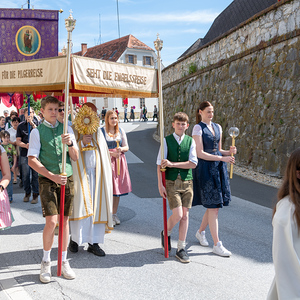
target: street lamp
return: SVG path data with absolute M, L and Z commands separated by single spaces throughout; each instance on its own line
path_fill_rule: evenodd
M 67 61 L 67 72 L 65 84 L 65 93 L 64 118 L 64 122 L 63 133 L 67 135 L 68 127 L 68 118 L 69 96 L 69 92 L 70 70 L 70 62 L 71 44 L 71 40 L 72 31 L 74 30 L 76 22 L 72 15 L 72 10 L 70 10 L 70 15 L 65 21 L 65 26 L 68 32 L 67 49 L 67 53 L 66 57 Z M 64 212 L 65 190 L 65 185 L 61 185 L 60 204 L 59 230 L 58 245 L 58 259 L 57 272 L 57 276 L 61 276 L 62 256 L 63 234 Z M 66 144 L 62 144 L 62 169 L 61 176 L 67 176 L 66 171 Z

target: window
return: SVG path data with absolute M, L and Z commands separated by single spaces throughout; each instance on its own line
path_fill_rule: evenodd
M 143 107 L 145 104 L 145 98 L 140 98 L 140 107 Z
M 135 55 L 130 54 L 126 54 L 125 59 L 127 64 L 128 63 L 133 64 L 137 64 L 137 56 Z
M 149 56 L 144 56 L 143 59 L 143 65 L 152 66 L 154 65 L 153 61 L 153 57 Z
M 117 50 L 115 50 L 111 55 L 109 58 L 110 59 L 112 59 L 115 54 L 116 54 Z
M 108 106 L 108 98 L 104 98 L 104 107 L 107 108 Z

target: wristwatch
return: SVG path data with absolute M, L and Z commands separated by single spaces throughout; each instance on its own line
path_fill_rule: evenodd
M 67 146 L 69 147 L 73 147 L 74 143 L 73 145 L 73 141 L 72 140 L 70 145 Z
M 4 189 L 3 185 L 0 185 L 0 189 L 2 193 L 3 192 L 5 188 Z

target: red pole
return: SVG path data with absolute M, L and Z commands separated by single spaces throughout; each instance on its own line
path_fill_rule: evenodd
M 65 185 L 61 185 L 60 205 L 59 226 L 58 247 L 58 259 L 57 272 L 57 276 L 61 276 L 62 258 L 62 252 L 63 238 L 63 234 L 64 216 L 64 211 L 65 193 Z
M 163 211 L 164 229 L 164 244 L 165 258 L 167 258 L 169 257 L 168 244 L 168 236 L 167 231 L 168 233 L 167 226 L 167 208 L 166 199 L 164 196 L 163 201 Z M 163 170 L 162 174 L 162 178 L 163 186 L 166 187 L 165 173 Z

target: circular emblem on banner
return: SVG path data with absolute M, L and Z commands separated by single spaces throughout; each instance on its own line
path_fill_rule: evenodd
M 18 31 L 15 38 L 16 42 L 16 46 L 19 52 L 23 55 L 28 56 L 32 56 L 36 54 L 40 49 L 41 45 L 41 38 L 39 33 L 34 27 L 30 26 L 22 26 Z

